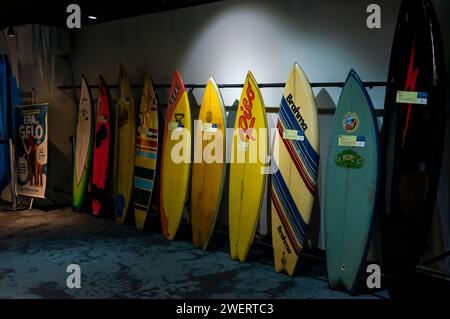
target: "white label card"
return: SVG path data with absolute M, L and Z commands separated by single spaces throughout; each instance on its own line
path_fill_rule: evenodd
M 238 150 L 240 151 L 247 152 L 249 149 L 249 143 L 245 141 L 238 140 Z
M 401 91 L 397 91 L 396 100 L 397 103 L 409 104 L 413 104 L 426 105 L 428 101 L 428 93 L 426 92 L 421 92 Z
M 304 141 L 305 139 L 304 133 L 301 131 L 293 130 L 289 130 L 287 129 L 283 131 L 283 139 L 287 140 L 291 140 Z
M 347 135 L 339 135 L 338 140 L 338 146 L 351 147 L 365 147 L 365 141 L 366 143 L 365 136 Z
M 202 131 L 205 132 L 216 133 L 217 131 L 217 124 L 211 123 L 202 123 Z
M 180 123 L 176 122 L 170 122 L 169 125 L 169 131 L 173 131 L 178 129 L 182 129 L 183 127 L 178 124 Z

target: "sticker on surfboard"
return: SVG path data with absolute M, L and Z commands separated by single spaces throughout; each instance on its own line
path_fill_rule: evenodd
M 123 216 L 123 212 L 125 205 L 125 199 L 123 194 L 117 194 L 115 198 L 115 215 L 117 219 L 119 219 Z
M 246 141 L 244 141 L 238 140 L 238 150 L 243 152 L 247 152 L 249 149 L 249 143 Z
M 349 147 L 365 147 L 366 143 L 366 139 L 365 136 L 347 135 L 339 135 L 338 138 L 338 146 Z
M 202 132 L 207 132 L 216 133 L 218 128 L 217 124 L 213 123 L 202 123 Z
M 359 154 L 353 150 L 349 149 L 347 149 L 337 154 L 335 158 L 335 164 L 340 167 L 347 168 L 359 169 L 363 167 L 365 162 L 364 158 Z
M 286 140 L 292 140 L 303 141 L 305 140 L 305 136 L 303 131 L 294 130 L 290 129 L 285 129 L 283 132 L 283 139 Z
M 107 123 L 108 119 L 108 117 L 104 115 L 99 115 L 97 118 L 97 123 L 102 124 L 103 124 Z
M 426 105 L 428 102 L 428 93 L 426 92 L 421 92 L 401 91 L 397 91 L 396 98 L 396 103 L 409 104 Z
M 343 125 L 344 130 L 348 133 L 353 133 L 359 128 L 360 122 L 359 116 L 354 112 L 349 112 L 344 115 L 342 123 Z
M 119 127 L 122 127 L 128 123 L 128 113 L 127 109 L 124 108 L 120 110 L 119 121 Z
M 183 128 L 184 127 L 182 123 L 176 122 L 170 122 L 169 125 L 169 130 L 172 131 L 179 130 Z

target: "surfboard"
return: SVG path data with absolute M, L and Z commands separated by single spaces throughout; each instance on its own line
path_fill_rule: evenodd
M 263 98 L 256 81 L 250 70 L 246 76 L 237 111 L 233 137 L 230 168 L 228 209 L 229 215 L 229 228 L 230 254 L 231 258 L 244 262 L 247 256 L 255 234 L 260 215 L 263 196 L 267 178 L 268 162 L 265 158 L 268 154 L 268 126 Z
M 155 178 L 159 175 L 158 167 L 159 163 L 158 154 L 160 148 L 160 130 L 163 126 L 163 122 L 160 114 L 159 107 L 152 81 L 150 78 L 145 78 L 144 85 L 139 112 L 139 124 L 137 129 L 134 177 L 134 211 L 136 228 L 140 230 L 144 229 L 149 209 L 152 201 L 154 201 Z
M 334 115 L 336 108 L 336 104 L 335 102 L 326 88 L 321 88 L 317 94 L 315 94 L 315 100 L 319 115 L 320 154 L 319 175 L 317 184 L 318 192 L 317 190 L 318 203 L 320 210 L 320 216 L 312 216 L 319 221 L 316 225 L 318 226 L 318 237 L 317 246 L 323 249 L 325 248 L 324 216 L 325 181 L 326 173 L 326 165 L 331 132 L 332 132 Z M 325 115 L 324 113 L 320 114 L 323 109 L 327 110 Z M 309 223 L 315 223 L 312 219 Z M 309 231 L 314 232 L 311 228 Z M 330 108 L 333 112 L 329 112 Z
M 96 115 L 93 157 L 91 195 L 92 193 L 92 213 L 97 216 L 101 214 L 103 205 L 108 197 L 107 191 L 105 187 L 108 176 L 111 130 L 111 116 L 109 95 L 104 80 L 100 75 L 100 82 L 98 94 L 98 102 L 95 117 Z
M 115 209 L 116 223 L 123 224 L 127 216 L 131 198 L 131 193 L 133 188 L 134 166 L 136 130 L 135 108 L 134 99 L 129 82 L 127 73 L 122 64 L 120 66 L 120 94 L 118 112 L 118 144 L 116 148 L 116 161 L 117 189 L 115 199 Z
M 272 189 L 271 193 L 272 205 L 272 240 L 274 253 L 275 267 L 276 272 L 285 271 L 289 276 L 293 275 L 306 238 L 308 226 L 311 216 L 313 204 L 317 189 L 319 162 L 319 136 L 318 115 L 314 96 L 308 80 L 305 74 L 298 64 L 294 64 L 286 83 L 280 106 L 279 117 L 274 141 L 273 156 L 275 171 L 272 175 Z
M 194 246 L 206 250 L 210 238 L 213 233 L 222 199 L 224 182 L 226 174 L 226 115 L 223 100 L 217 84 L 211 76 L 207 83 L 203 97 L 198 119 L 197 126 L 195 130 L 194 159 L 192 171 L 191 206 L 191 220 Z
M 409 0 L 401 3 L 391 54 L 385 105 L 385 113 L 382 139 L 381 208 L 381 214 L 383 258 L 383 270 L 386 276 L 386 284 L 391 297 L 403 297 L 414 294 L 417 289 L 415 281 L 411 278 L 425 248 L 439 181 L 442 158 L 445 124 L 445 74 L 443 46 L 439 25 L 432 3 L 428 0 Z
M 7 78 L 6 63 L 2 55 L 0 55 L 0 140 L 3 140 L 3 143 L 0 143 L 0 193 L 5 188 L 9 181 L 8 172 L 9 155 L 7 139 L 8 137 L 8 117 L 7 94 Z
M 86 80 L 83 75 L 82 79 L 80 99 L 76 133 L 76 138 L 75 153 L 73 173 L 73 206 L 75 211 L 80 211 L 85 199 L 89 181 L 90 181 L 90 173 L 92 161 L 94 133 L 94 111 L 92 103 L 91 93 Z
M 343 288 L 350 292 L 354 292 L 359 278 L 361 268 L 367 255 L 367 251 L 371 236 L 372 223 L 378 191 L 379 167 L 379 141 L 377 120 L 371 100 L 365 88 L 356 72 L 351 69 L 341 93 L 334 117 L 333 129 L 331 134 L 327 160 L 327 172 L 325 184 L 324 214 L 325 232 L 325 247 L 329 286 L 334 289 L 339 289 Z
M 179 71 L 175 70 L 172 78 L 166 119 L 165 123 L 160 174 L 161 187 L 160 196 L 160 213 L 163 237 L 168 240 L 173 240 L 178 230 L 180 224 L 187 199 L 191 168 L 192 144 L 191 138 L 192 130 L 192 123 L 190 107 L 187 93 Z

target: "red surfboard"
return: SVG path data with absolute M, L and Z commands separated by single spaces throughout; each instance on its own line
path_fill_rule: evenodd
M 98 103 L 96 111 L 95 136 L 94 141 L 93 163 L 92 178 L 92 211 L 94 215 L 98 216 L 101 212 L 102 205 L 104 205 L 107 198 L 107 194 L 105 187 L 107 179 L 110 145 L 110 103 L 106 85 L 102 77 L 100 77 L 100 84 L 98 96 Z

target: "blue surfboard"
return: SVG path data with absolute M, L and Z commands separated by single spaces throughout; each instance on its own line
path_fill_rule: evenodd
M 4 142 L 0 144 L 0 192 L 8 185 L 10 178 L 9 155 L 9 147 L 8 142 L 10 125 L 12 135 L 14 136 L 15 129 L 14 112 L 12 108 L 16 105 L 20 105 L 22 103 L 20 95 L 20 90 L 15 78 L 11 72 L 8 72 L 8 60 L 2 55 L 0 55 L 0 140 Z M 10 102 L 8 102 L 8 91 L 9 89 Z M 12 123 L 8 123 L 10 118 Z
M 325 186 L 324 215 L 325 223 L 325 244 L 327 261 L 328 279 L 330 287 L 336 289 L 344 289 L 354 294 L 359 277 L 361 268 L 366 258 L 378 192 L 379 167 L 380 163 L 379 156 L 380 151 L 378 126 L 373 106 L 365 88 L 355 71 L 351 69 L 340 96 L 335 115 L 328 153 Z
M 9 169 L 8 171 L 9 159 L 8 144 L 5 143 L 8 138 L 8 118 L 7 95 L 7 81 L 6 62 L 0 54 L 0 141 L 4 142 L 0 144 L 0 193 L 9 182 Z
M 0 144 L 0 193 L 8 184 L 10 179 L 9 154 L 9 146 L 7 142 L 9 135 L 9 129 L 11 129 L 11 133 L 14 139 L 15 134 L 14 107 L 13 106 L 23 104 L 20 95 L 20 89 L 12 72 L 8 72 L 8 60 L 2 55 L 0 55 L 0 140 L 4 142 Z M 9 90 L 10 101 L 8 101 L 8 88 Z
M 10 96 L 11 101 L 10 102 L 10 106 L 11 118 L 12 122 L 10 123 L 11 127 L 11 131 L 12 137 L 13 138 L 16 136 L 15 131 L 16 129 L 15 112 L 14 110 L 15 106 L 23 104 L 23 100 L 22 100 L 20 87 L 17 83 L 17 81 L 12 72 L 9 72 Z

